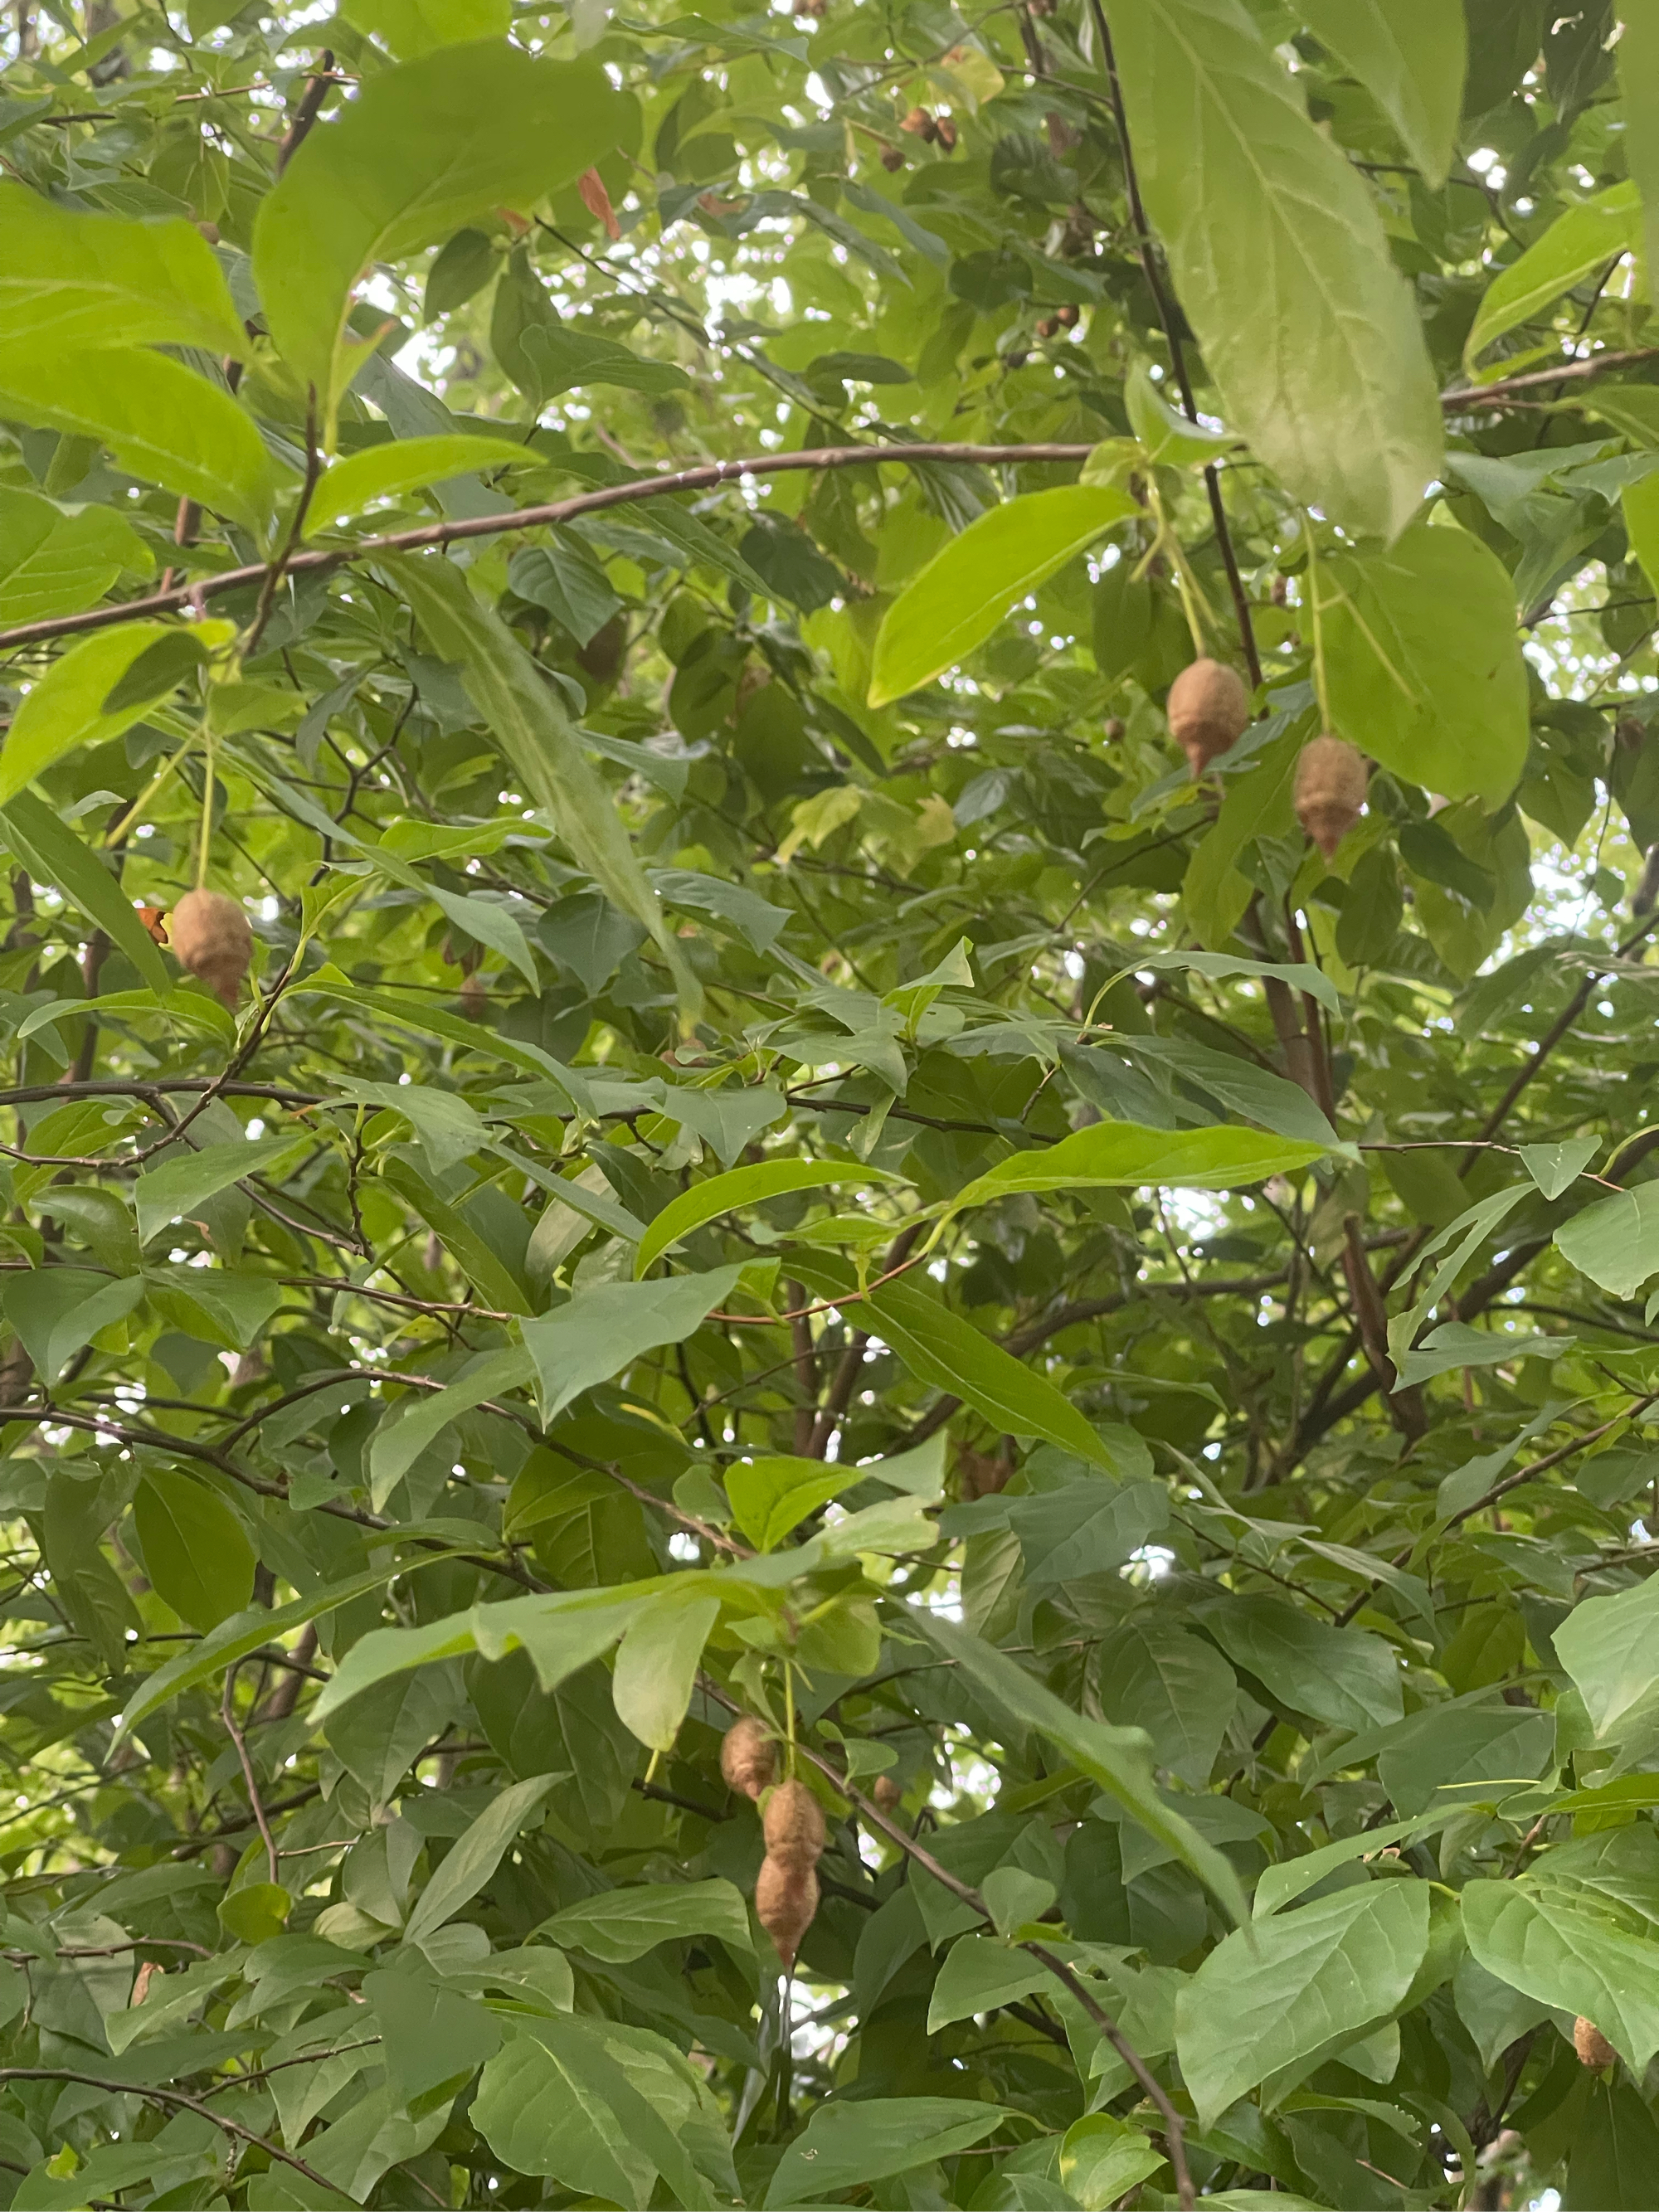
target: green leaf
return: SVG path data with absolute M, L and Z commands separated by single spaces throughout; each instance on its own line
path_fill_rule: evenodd
M 504 1790 L 456 1842 L 411 1908 L 404 1932 L 406 1942 L 418 1943 L 449 1920 L 488 1883 L 507 1849 L 526 1823 L 539 1812 L 554 1783 L 551 1776 L 535 1776 Z
M 1393 263 L 1370 191 L 1342 151 L 1308 120 L 1297 82 L 1267 50 L 1239 0 L 1119 0 L 1108 9 L 1146 206 L 1167 252 L 1176 291 L 1231 422 L 1298 502 L 1318 506 L 1354 532 L 1392 540 L 1407 524 L 1438 469 L 1442 447 L 1439 404 L 1413 301 Z
M 725 1472 L 725 1487 L 738 1528 L 761 1553 L 773 1552 L 810 1513 L 854 1486 L 875 1469 L 825 1467 L 821 1461 L 787 1456 L 768 1456 L 730 1465 Z
M 1237 1054 L 1224 1053 L 1183 1040 L 1123 1036 L 1113 1040 L 1133 1060 L 1150 1062 L 1204 1090 L 1218 1104 L 1284 1137 L 1304 1140 L 1330 1151 L 1340 1142 L 1326 1117 L 1302 1086 Z
M 1111 1727 L 1074 1712 L 1012 1660 L 971 1631 L 933 1612 L 918 1612 L 914 1624 L 1012 1718 L 1042 1734 L 1205 1883 L 1236 1922 L 1242 1923 L 1249 1917 L 1242 1888 L 1229 1861 L 1158 1794 L 1152 1781 L 1151 1741 L 1139 1729 Z
M 1650 1927 L 1644 1938 L 1633 1934 L 1627 1914 L 1611 1910 L 1607 1902 L 1548 1881 L 1472 1880 L 1462 1892 L 1463 1924 L 1474 1957 L 1490 1974 L 1541 2002 L 1591 2020 L 1639 2079 L 1659 2045 L 1659 1946 Z
M 1201 1608 L 1201 1625 L 1236 1667 L 1257 1678 L 1272 1697 L 1293 1711 L 1357 1733 L 1400 1718 L 1403 1709 L 1401 1671 L 1388 1644 L 1365 1631 L 1333 1626 L 1276 1597 L 1238 1595 Z
M 994 631 L 1012 606 L 1112 526 L 1139 512 L 1127 494 L 1107 487 L 1073 486 L 1024 495 L 983 514 L 943 548 L 907 586 L 884 617 L 875 648 L 869 696 L 872 708 L 884 706 L 923 685 L 966 656 Z
M 137 349 L 111 349 L 46 358 L 0 347 L 0 414 L 106 446 L 120 466 L 260 534 L 269 521 L 280 471 L 252 419 L 221 386 L 166 356 Z
M 1230 434 L 1194 422 L 1170 404 L 1161 388 L 1152 381 L 1145 363 L 1130 371 L 1125 383 L 1125 400 L 1133 428 L 1149 459 L 1171 466 L 1200 467 L 1214 461 L 1243 442 Z
M 1553 1200 L 1568 1191 L 1601 1148 L 1601 1140 L 1593 1136 L 1522 1146 L 1516 1148 L 1525 1167 L 1546 1200 Z
M 253 1586 L 255 1554 L 241 1521 L 207 1484 L 171 1469 L 151 1469 L 135 1494 L 133 1510 L 147 1574 L 161 1596 L 188 1625 L 204 1634 L 250 1603 Z
M 709 1935 L 744 1953 L 753 1949 L 748 1909 L 739 1891 L 727 1880 L 716 1878 L 691 1883 L 647 1883 L 606 1891 L 564 1908 L 542 1924 L 539 1933 L 553 1942 L 610 1964 L 629 1964 L 660 1943 Z
M 1163 1483 L 1147 1481 L 1109 1486 L 1093 1478 L 1007 1502 L 1008 1521 L 1020 1538 L 1029 1584 L 1035 1589 L 1071 1582 L 1123 1565 L 1169 1523 L 1169 1498 Z
M 101 599 L 124 571 L 148 577 L 155 565 L 149 550 L 125 518 L 106 507 L 86 507 L 70 512 L 33 493 L 8 487 L 0 490 L 0 625 L 21 624 L 89 607 Z
M 976 2014 L 988 2013 L 1038 1990 L 1056 1986 L 1048 1972 L 1029 1952 L 987 1937 L 964 1934 L 950 1949 L 933 1987 L 927 2023 L 928 2035 Z
M 1278 1911 L 1341 1868 L 1407 1839 L 1431 1832 L 1454 1815 L 1439 1813 L 1428 1816 L 1396 1820 L 1365 1829 L 1290 1860 L 1266 1868 L 1258 1881 L 1253 1899 L 1253 1913 L 1257 1918 Z
M 1659 267 L 1659 21 L 1651 9 L 1636 1 L 1620 8 L 1616 51 L 1620 85 L 1626 111 L 1627 167 L 1640 195 L 1642 222 L 1642 253 L 1646 268 Z
M 418 1396 L 377 1429 L 368 1455 L 372 1504 L 376 1511 L 382 1510 L 396 1486 L 424 1450 L 439 1437 L 446 1427 L 485 1401 L 496 1399 L 529 1382 L 533 1368 L 528 1351 L 513 1347 L 478 1355 L 469 1362 L 457 1379 L 438 1392 Z
M 19 791 L 0 813 L 0 839 L 38 881 L 52 883 L 125 954 L 158 997 L 170 997 L 173 982 L 155 945 L 109 871 L 53 809 L 32 791 Z
M 1659 1623 L 1659 1577 L 1649 1577 L 1631 1589 L 1581 1601 L 1551 1637 L 1556 1654 L 1582 1697 L 1598 1742 L 1646 1741 L 1659 1715 L 1659 1643 L 1656 1643 L 1656 1625 Z
M 1042 1438 L 1111 1472 L 1111 1455 L 1086 1419 L 1047 1378 L 1023 1364 L 935 1297 L 906 1280 L 894 1280 L 869 1293 L 866 1303 L 878 1334 L 916 1378 L 958 1396 L 983 1415 L 996 1431 Z
M 1516 630 L 1513 582 L 1497 556 L 1468 532 L 1420 522 L 1408 530 L 1390 550 L 1322 559 L 1310 587 L 1319 592 L 1332 724 L 1395 774 L 1449 798 L 1477 795 L 1491 808 L 1507 798 L 1523 771 L 1528 741 L 1528 678 Z
M 133 1188 L 140 1242 L 145 1243 L 167 1224 L 202 1206 L 216 1195 L 254 1174 L 275 1172 L 308 1146 L 310 1139 L 303 1136 L 270 1137 L 253 1140 L 207 1145 L 142 1170 Z
M 1175 950 L 1150 951 L 1138 957 L 1131 967 L 1119 972 L 1124 976 L 1145 970 L 1188 969 L 1214 981 L 1240 976 L 1281 981 L 1289 988 L 1316 998 L 1334 1014 L 1341 1012 L 1341 1000 L 1331 979 L 1317 968 L 1310 965 L 1264 963 L 1229 954 Z
M 695 1185 L 672 1200 L 653 1218 L 641 1239 L 634 1272 L 642 1278 L 659 1257 L 702 1224 L 721 1214 L 792 1192 L 851 1183 L 878 1184 L 902 1182 L 905 1178 L 891 1171 L 854 1164 L 804 1160 L 775 1160 L 735 1169 Z
M 512 22 L 512 0 L 346 0 L 340 12 L 354 27 L 380 40 L 399 59 L 415 59 L 440 47 L 507 34 Z
M 371 264 L 407 255 L 449 235 L 474 216 L 501 206 L 524 210 L 598 161 L 624 134 L 620 99 L 600 68 L 592 62 L 534 59 L 515 46 L 488 40 L 442 49 L 369 78 L 340 118 L 314 127 L 260 206 L 253 231 L 253 271 L 273 340 L 301 381 L 313 386 L 328 426 L 355 367 L 344 327 L 353 289 Z
M 701 993 L 678 951 L 655 894 L 647 880 L 610 793 L 591 765 L 553 688 L 499 615 L 473 597 L 461 572 L 442 556 L 423 560 L 385 557 L 381 563 L 441 656 L 461 667 L 468 692 L 495 736 L 511 770 L 553 822 L 574 858 L 617 908 L 645 925 L 673 971 L 688 1018 L 701 1006 Z
M 0 755 L 0 805 L 9 800 L 56 761 L 83 744 L 105 742 L 119 735 L 155 701 L 174 689 L 182 672 L 171 656 L 155 656 L 153 680 L 131 682 L 155 647 L 179 634 L 162 623 L 137 622 L 85 637 L 57 659 L 26 695 L 16 711 Z M 109 703 L 120 687 L 118 704 Z
M 68 353 L 173 343 L 246 359 L 249 341 L 215 254 L 193 222 L 177 216 L 136 220 L 100 213 L 75 212 L 21 183 L 0 182 L 0 354 L 34 353 L 61 366 Z
M 1236 1188 L 1304 1170 L 1324 1156 L 1333 1140 L 1310 1142 L 1265 1137 L 1253 1131 L 1226 1126 L 1176 1132 L 1152 1129 L 1125 1122 L 1097 1122 L 1043 1150 L 1018 1152 L 961 1190 L 951 1203 L 953 1211 L 989 1202 L 1012 1192 L 1074 1188 L 1165 1187 L 1209 1189 Z
M 1116 1726 L 1143 1729 L 1152 1741 L 1158 1764 L 1196 1790 L 1206 1787 L 1235 1707 L 1238 1686 L 1230 1667 L 1211 1644 L 1171 1623 L 1137 1616 L 1109 1632 L 1101 1642 L 1094 1667 L 1102 1717 Z
M 70 1361 L 102 1329 L 126 1318 L 143 1297 L 143 1282 L 135 1274 L 112 1279 L 82 1268 L 56 1267 L 9 1276 L 3 1294 L 6 1315 L 43 1379 L 54 1383 Z
M 1180 1990 L 1176 2002 L 1177 2048 L 1182 2070 L 1203 2129 L 1251 2088 L 1275 2075 L 1293 2086 L 1324 2058 L 1393 2015 L 1406 1996 L 1428 1948 L 1430 1892 L 1427 1883 L 1382 1879 L 1349 1889 L 1234 1932 L 1212 1951 Z
M 1428 185 L 1437 191 L 1444 184 L 1459 125 L 1467 59 L 1468 33 L 1462 9 L 1442 6 L 1439 0 L 1304 0 L 1302 16 L 1316 38 L 1356 76 L 1377 102 Z
M 672 1749 L 688 1710 L 704 1646 L 720 1612 L 720 1600 L 714 1596 L 674 1589 L 651 1601 L 629 1621 L 618 1646 L 612 1682 L 613 1698 L 618 1718 L 647 1747 L 658 1752 Z
M 743 1270 L 736 1266 L 706 1273 L 643 1283 L 598 1283 L 581 1289 L 553 1313 L 522 1323 L 523 1340 L 535 1364 L 545 1425 L 583 1391 L 617 1374 L 647 1351 L 683 1341 L 694 1334 L 708 1315 L 733 1293 Z
M 1620 503 L 1631 547 L 1641 566 L 1650 589 L 1659 590 L 1659 471 L 1626 484 L 1620 495 Z
M 1165 2163 L 1164 2155 L 1140 2130 L 1106 2112 L 1094 2112 L 1073 2123 L 1066 2134 L 1060 2150 L 1060 2176 L 1066 2189 L 1085 2212 L 1104 2212 Z
M 969 2148 L 1000 2125 L 1006 2116 L 1000 2106 L 942 2098 L 909 2097 L 864 2099 L 825 2102 L 814 2108 L 805 2130 L 787 2146 L 775 2171 L 764 2202 L 768 2208 L 822 2203 L 830 2196 L 866 2183 L 884 2179 Z
M 1600 1200 L 1575 1215 L 1555 1232 L 1554 1243 L 1569 1262 L 1614 1297 L 1629 1299 L 1659 1267 L 1659 1182 L 1650 1182 Z
M 457 434 L 411 438 L 375 445 L 333 463 L 320 478 L 307 513 L 305 534 L 310 538 L 383 499 L 391 499 L 454 477 L 524 464 L 535 456 L 523 443 L 501 437 Z
M 1463 346 L 1463 364 L 1472 374 L 1480 353 L 1506 332 L 1538 316 L 1571 287 L 1635 246 L 1641 211 L 1635 183 L 1625 182 L 1607 188 L 1559 215 L 1539 240 L 1500 270 L 1486 289 Z

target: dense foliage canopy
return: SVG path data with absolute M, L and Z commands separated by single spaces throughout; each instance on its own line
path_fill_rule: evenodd
M 0 99 L 1 1522 L 1 2203 L 72 2206 L 1417 2207 L 1651 2205 L 1659 2179 L 1659 1436 L 1656 908 L 1659 845 L 1659 362 L 1646 276 L 1659 243 L 1659 9 L 1632 0 L 815 0 L 681 15 L 651 0 L 341 0 L 337 15 L 246 0 L 21 0 Z

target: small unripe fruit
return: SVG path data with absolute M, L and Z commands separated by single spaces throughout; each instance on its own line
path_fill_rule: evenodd
M 775 1778 L 775 1758 L 773 1743 L 763 1724 L 751 1716 L 740 1716 L 726 1733 L 720 1751 L 720 1771 L 730 1790 L 757 1801 Z
M 1368 769 L 1364 756 L 1349 742 L 1326 732 L 1304 747 L 1298 758 L 1294 785 L 1295 809 L 1299 823 L 1326 860 L 1330 860 L 1359 816 L 1366 792 Z
M 890 1774 L 882 1773 L 877 1777 L 872 1789 L 872 1799 L 876 1805 L 884 1814 L 891 1814 L 902 1802 L 902 1789 Z
M 167 926 L 173 951 L 187 971 L 206 983 L 228 1008 L 234 1009 L 240 987 L 246 974 L 252 957 L 252 935 L 247 915 L 238 902 L 223 894 L 198 888 L 185 894 L 171 911 Z
M 772 1941 L 785 1967 L 792 1969 L 803 1937 L 813 1921 L 819 1900 L 818 1881 L 811 1863 L 799 1864 L 769 1856 L 763 1862 L 755 1888 L 756 1914 Z
M 1165 711 L 1170 730 L 1187 756 L 1194 779 L 1200 777 L 1213 760 L 1231 749 L 1246 728 L 1249 717 L 1249 695 L 1242 678 L 1230 666 L 1206 656 L 1193 662 L 1176 677 L 1169 691 Z
M 1618 2054 L 1594 2023 L 1585 2017 L 1580 2016 L 1575 2020 L 1573 2036 L 1575 2050 L 1581 2063 L 1588 2068 L 1600 2069 L 1613 2063 Z
M 809 1869 L 823 1852 L 827 1838 L 823 1813 L 811 1790 L 800 1781 L 788 1778 L 770 1792 L 763 1811 L 763 1827 L 769 1860 Z

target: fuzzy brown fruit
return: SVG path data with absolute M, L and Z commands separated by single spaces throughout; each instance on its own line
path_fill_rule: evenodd
M 1330 860 L 1359 816 L 1367 786 L 1368 770 L 1364 757 L 1349 742 L 1326 732 L 1305 746 L 1298 757 L 1294 784 L 1295 809 L 1299 823 L 1326 860 Z
M 206 983 L 228 1008 L 234 1009 L 240 987 L 250 966 L 253 938 L 246 914 L 239 902 L 223 894 L 198 888 L 184 895 L 167 917 L 172 948 L 186 970 Z
M 721 1773 L 729 1788 L 756 1801 L 775 1778 L 775 1746 L 761 1722 L 746 1714 L 735 1720 L 723 1740 L 720 1754 Z
M 947 155 L 954 150 L 958 138 L 957 126 L 950 117 L 937 118 L 934 135 L 936 142 Z
M 937 135 L 936 121 L 931 112 L 921 106 L 915 106 L 903 117 L 898 126 L 902 131 L 931 142 Z
M 1575 2020 L 1573 2036 L 1575 2050 L 1581 2063 L 1588 2068 L 1600 2069 L 1613 2063 L 1618 2054 L 1594 2023 L 1586 2017 L 1580 2016 Z
M 902 150 L 899 147 L 889 145 L 882 147 L 879 155 L 881 165 L 888 173 L 893 173 L 905 167 L 905 159 Z
M 884 1813 L 891 1814 L 901 1803 L 902 1793 L 899 1784 L 890 1774 L 882 1773 L 876 1778 L 871 1793 L 873 1802 Z
M 1207 657 L 1194 661 L 1176 677 L 1169 691 L 1165 711 L 1170 732 L 1185 752 L 1194 780 L 1202 775 L 1213 760 L 1231 749 L 1243 732 L 1249 720 L 1249 695 L 1242 678 L 1229 665 Z
M 781 1863 L 810 1869 L 825 1848 L 826 1831 L 823 1813 L 810 1790 L 800 1781 L 788 1778 L 770 1792 L 763 1811 L 763 1826 L 769 1858 Z
M 793 1967 L 802 1939 L 813 1921 L 819 1900 L 819 1886 L 812 1866 L 781 1860 L 769 1855 L 761 1866 L 755 1889 L 756 1915 L 769 1936 L 786 1968 Z

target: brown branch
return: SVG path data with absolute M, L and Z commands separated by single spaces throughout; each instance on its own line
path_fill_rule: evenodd
M 1440 394 L 1440 405 L 1446 413 L 1465 412 L 1489 405 L 1500 405 L 1510 393 L 1546 385 L 1591 377 L 1612 368 L 1642 364 L 1659 357 L 1659 347 L 1624 351 L 1599 353 L 1553 368 L 1523 374 L 1480 387 L 1463 387 Z
M 267 2156 L 292 2168 L 330 2197 L 336 2193 L 334 2185 L 305 2161 L 275 2142 L 212 2110 L 204 2100 L 182 2091 L 153 2085 L 116 2081 L 84 2072 L 52 2067 L 0 2067 L 0 2081 L 62 2081 L 91 2087 L 110 2094 L 133 2095 L 143 2100 L 191 2111 L 223 2131 L 265 2153 Z
M 333 75 L 334 54 L 325 47 L 319 55 L 318 70 L 308 77 L 304 91 L 277 149 L 275 160 L 275 174 L 279 180 L 289 161 L 314 125 L 331 84 L 337 81 Z
M 234 1697 L 238 1665 L 234 1662 L 227 1669 L 222 1705 L 222 1719 L 235 1749 L 249 1797 L 251 1809 L 267 1853 L 270 1882 L 274 1887 L 282 1887 L 279 1856 L 242 1730 L 234 1717 Z

